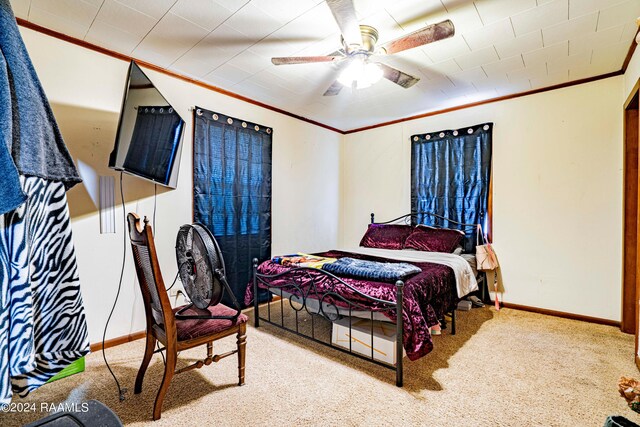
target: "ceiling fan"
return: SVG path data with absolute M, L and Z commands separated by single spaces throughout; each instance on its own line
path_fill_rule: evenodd
M 453 23 L 449 20 L 427 26 L 395 40 L 376 46 L 378 39 L 378 31 L 371 26 L 358 24 L 353 0 L 326 0 L 342 34 L 341 41 L 344 48 L 325 56 L 275 57 L 270 60 L 275 65 L 283 65 L 328 62 L 337 63 L 337 68 L 340 73 L 338 79 L 324 92 L 323 96 L 336 96 L 345 85 L 355 89 L 367 87 L 383 77 L 405 88 L 409 88 L 418 82 L 419 78 L 405 73 L 379 61 L 380 57 L 396 53 L 452 37 L 455 32 Z

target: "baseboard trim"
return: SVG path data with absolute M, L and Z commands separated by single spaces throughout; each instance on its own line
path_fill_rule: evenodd
M 501 303 L 501 307 L 547 315 L 575 320 L 611 326 L 620 327 L 621 322 L 612 320 L 559 311 L 529 306 L 510 303 Z M 144 338 L 147 333 L 144 331 L 140 331 L 131 334 L 114 338 L 104 342 L 104 349 L 109 348 Z M 91 344 L 90 348 L 92 352 L 98 351 L 102 349 L 102 342 Z M 640 369 L 640 359 L 637 355 L 635 359 L 637 367 Z
M 122 336 L 107 340 L 104 343 L 104 349 L 108 348 L 113 347 L 140 339 L 144 338 L 146 335 L 146 331 L 140 331 L 128 335 Z M 101 341 L 97 343 L 91 344 L 90 349 L 93 352 L 102 350 L 103 346 Z
M 621 323 L 622 322 L 613 320 L 600 318 L 553 310 L 530 306 L 516 304 L 504 302 L 500 306 L 507 308 L 552 316 L 587 322 L 611 326 L 620 327 Z

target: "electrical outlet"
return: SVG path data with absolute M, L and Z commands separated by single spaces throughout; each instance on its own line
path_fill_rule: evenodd
M 179 288 L 180 289 L 171 289 L 168 291 L 169 299 L 173 307 L 188 304 L 191 302 L 184 292 L 184 290 Z

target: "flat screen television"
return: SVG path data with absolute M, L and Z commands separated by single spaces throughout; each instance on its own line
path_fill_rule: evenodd
M 122 104 L 114 149 L 110 155 L 109 162 L 110 168 L 143 178 L 168 187 L 176 188 L 178 168 L 185 122 L 136 63 L 131 61 Z

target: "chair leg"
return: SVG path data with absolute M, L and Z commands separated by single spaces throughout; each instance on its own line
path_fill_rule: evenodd
M 142 385 L 145 374 L 151 359 L 154 353 L 154 348 L 156 344 L 156 339 L 151 333 L 147 333 L 146 338 L 146 344 L 144 356 L 136 378 L 134 390 L 134 394 L 139 394 L 142 390 Z
M 207 358 L 205 364 L 208 365 L 213 361 L 213 341 L 206 343 L 207 347 Z
M 239 387 L 243 385 L 245 381 L 245 361 L 246 339 L 246 323 L 242 323 L 239 328 L 239 331 L 237 335 L 238 362 Z
M 161 413 L 163 401 L 166 393 L 169 387 L 171 381 L 174 375 L 177 361 L 177 354 L 175 349 L 171 350 L 167 349 L 166 352 L 166 361 L 163 379 L 155 401 L 153 412 L 153 421 L 157 420 L 161 418 Z

